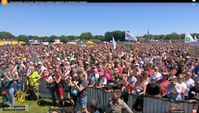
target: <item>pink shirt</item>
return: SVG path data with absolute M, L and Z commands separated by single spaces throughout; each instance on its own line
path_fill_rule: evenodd
M 106 72 L 105 74 L 105 78 L 109 81 L 111 78 L 111 76 L 109 72 Z

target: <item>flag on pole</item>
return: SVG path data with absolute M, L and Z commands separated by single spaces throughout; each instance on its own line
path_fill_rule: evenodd
M 115 51 L 116 47 L 117 43 L 116 44 L 115 40 L 113 36 L 112 39 L 113 48 Z
M 149 30 L 148 28 L 147 35 L 149 35 Z
M 192 34 L 186 33 L 185 36 L 185 43 L 195 42 L 193 41 L 195 41 L 191 35 Z
M 197 37 L 196 38 L 196 34 L 194 38 L 195 42 L 199 41 L 198 40 Z
M 137 39 L 134 35 L 129 32 L 125 32 L 125 40 L 128 40 L 137 41 Z

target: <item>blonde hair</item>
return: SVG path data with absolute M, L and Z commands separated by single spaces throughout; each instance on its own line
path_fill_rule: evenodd
M 80 72 L 80 76 L 85 80 L 87 80 L 88 76 L 86 72 L 85 71 L 81 71 L 83 72 Z

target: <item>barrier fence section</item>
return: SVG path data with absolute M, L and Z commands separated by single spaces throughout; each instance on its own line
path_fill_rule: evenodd
M 183 101 L 177 102 L 179 101 L 172 101 L 167 99 L 154 97 L 150 96 L 144 96 L 144 103 L 143 107 L 144 105 L 143 113 L 170 113 L 170 110 L 178 110 L 185 111 L 182 113 L 192 113 L 192 110 L 198 110 L 199 104 L 197 103 L 192 103 Z
M 199 106 L 199 104 L 197 103 L 193 103 L 182 101 L 181 102 L 171 101 L 167 99 L 154 97 L 150 96 L 144 96 L 143 111 L 143 113 L 169 113 L 169 110 L 181 110 L 185 111 L 182 113 L 192 113 L 192 110 L 195 109 L 197 110 Z M 112 95 L 110 92 L 106 92 L 105 90 L 93 87 L 89 87 L 87 91 L 88 96 L 88 100 L 93 99 L 98 101 L 100 106 L 101 107 L 105 109 L 108 105 L 109 99 L 110 99 Z M 48 98 L 52 98 L 50 94 L 46 84 L 44 81 L 40 81 L 39 91 L 40 97 Z M 137 98 L 136 96 L 129 95 L 128 98 L 128 105 L 131 109 L 134 104 Z M 65 92 L 64 90 L 64 94 L 65 96 Z

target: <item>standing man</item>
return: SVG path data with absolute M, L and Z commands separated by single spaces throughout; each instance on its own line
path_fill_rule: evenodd
M 29 81 L 30 85 L 29 83 L 30 91 L 31 98 L 32 97 L 37 99 L 35 100 L 39 100 L 39 83 L 40 75 L 39 74 L 33 66 L 31 69 L 31 73 L 29 77 Z

